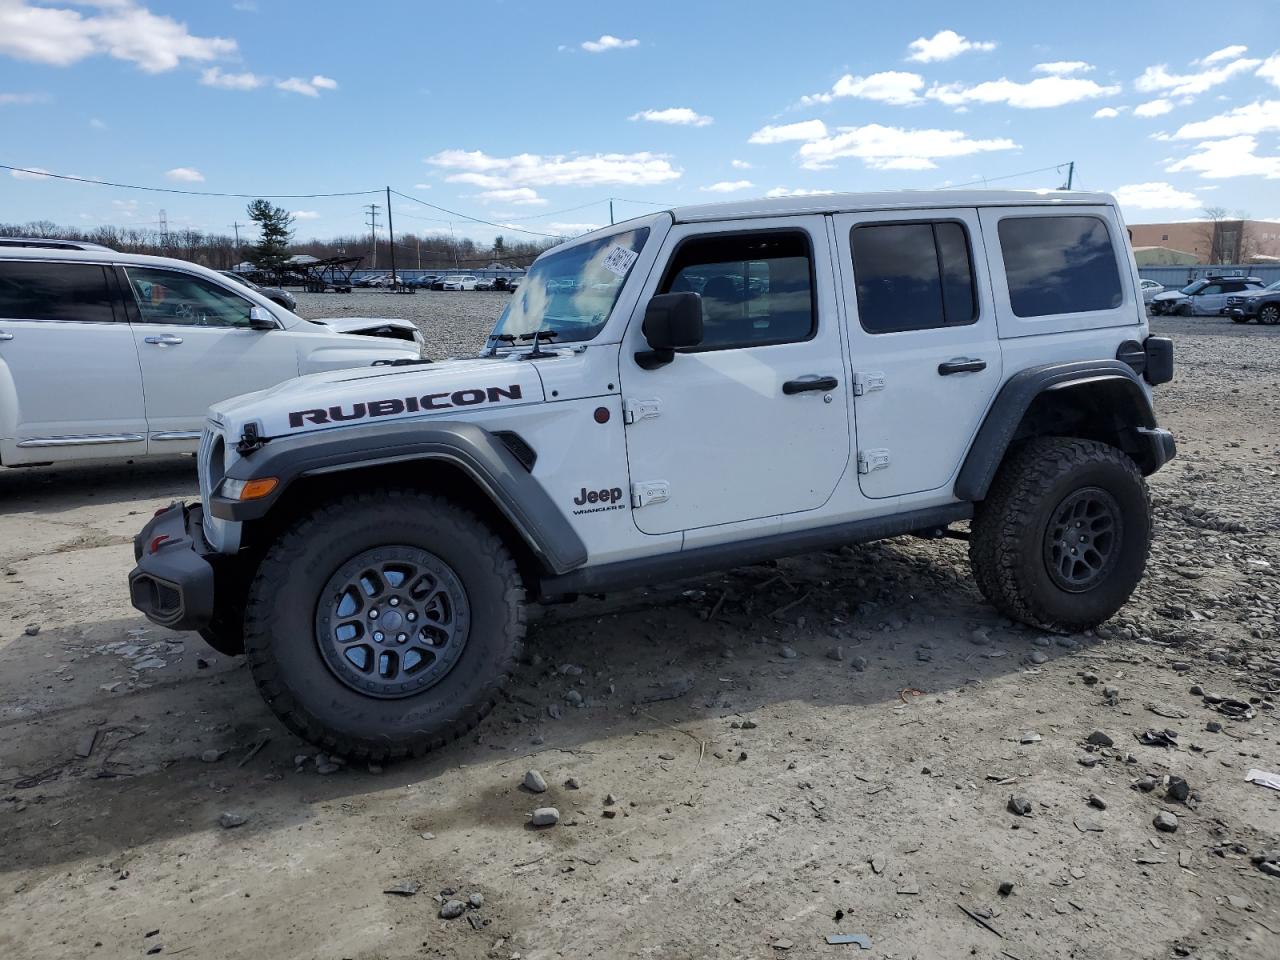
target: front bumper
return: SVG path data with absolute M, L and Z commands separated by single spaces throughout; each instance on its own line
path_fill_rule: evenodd
M 1240 307 L 1228 307 L 1224 314 L 1234 319 L 1251 319 L 1255 316 L 1254 312 L 1248 309 Z
M 209 558 L 213 553 L 202 534 L 203 509 L 198 503 L 186 504 L 176 502 L 155 516 L 134 539 L 136 565 L 129 575 L 131 604 L 154 623 L 175 630 L 198 630 L 208 625 L 213 615 L 215 591 L 215 570 Z

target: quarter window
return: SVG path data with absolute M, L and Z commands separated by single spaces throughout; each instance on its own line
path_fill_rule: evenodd
M 814 307 L 812 258 L 807 234 L 795 231 L 777 231 L 760 233 L 695 237 L 678 246 L 660 292 L 696 292 L 702 296 L 704 338 L 697 351 L 750 347 L 801 341 L 811 338 L 816 330 L 816 315 Z
M 216 284 L 194 276 L 173 271 L 128 267 L 126 271 L 144 323 L 223 327 L 248 327 L 251 302 Z
M 0 261 L 0 316 L 12 320 L 33 320 L 108 323 L 114 322 L 112 287 L 104 267 L 100 265 L 56 262 Z
M 1019 318 L 1110 310 L 1120 306 L 1123 300 L 1116 254 L 1105 224 L 1100 218 L 1091 216 L 1053 216 L 1049 217 L 1010 217 L 1000 220 L 998 229 L 1012 310 Z
M 885 333 L 928 329 L 973 323 L 977 317 L 973 264 L 966 232 L 962 225 L 953 221 L 861 225 L 853 228 L 850 239 L 860 322 L 868 333 Z

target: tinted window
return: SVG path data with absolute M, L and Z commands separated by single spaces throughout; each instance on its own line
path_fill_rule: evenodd
M 1011 217 L 1000 220 L 998 229 L 1012 309 L 1016 316 L 1025 317 L 1108 310 L 1119 306 L 1123 299 L 1115 252 L 1104 222 L 1093 216 L 1054 216 L 1050 217 Z
M 142 321 L 146 323 L 180 324 L 196 326 L 235 327 L 248 327 L 251 302 L 216 284 L 194 276 L 173 271 L 128 267 L 126 271 L 140 310 Z
M 768 345 L 805 340 L 812 336 L 815 329 L 811 258 L 807 236 L 801 232 L 781 231 L 752 234 L 697 237 L 680 244 L 669 266 L 660 292 L 698 292 L 702 299 L 704 338 L 697 351 Z
M 899 224 L 879 224 L 856 226 L 851 232 L 851 245 L 860 323 L 870 333 L 909 331 L 972 323 L 977 315 L 972 263 L 966 232 L 958 222 L 922 222 Z
M 1223 292 L 1223 287 L 1219 284 L 1209 284 L 1197 291 L 1196 295 L 1203 296 L 1217 295 Z
M 0 263 L 0 317 L 16 319 L 114 323 L 111 289 L 105 269 L 97 265 L 68 263 L 8 261 Z

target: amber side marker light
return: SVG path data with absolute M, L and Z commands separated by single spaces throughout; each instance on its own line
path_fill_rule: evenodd
M 259 499 L 267 496 L 275 490 L 279 483 L 278 478 L 270 477 L 265 477 L 245 481 L 228 479 L 223 482 L 220 494 L 229 499 L 244 501 Z

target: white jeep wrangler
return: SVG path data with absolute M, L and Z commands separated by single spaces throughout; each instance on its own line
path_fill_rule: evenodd
M 1116 203 L 1107 194 L 955 192 L 793 197 L 674 209 L 601 230 L 546 252 L 534 264 L 477 359 L 318 373 L 213 406 L 200 447 L 201 501 L 162 510 L 137 538 L 132 602 L 157 624 L 199 631 L 218 651 L 248 654 L 254 678 L 271 707 L 293 731 L 332 752 L 372 760 L 419 754 L 466 732 L 486 714 L 520 653 L 527 604 L 677 579 L 791 554 L 911 533 L 938 534 L 966 520 L 978 588 L 1004 615 L 1049 629 L 1082 630 L 1107 619 L 1127 600 L 1143 573 L 1152 530 L 1145 479 L 1175 455 L 1173 437 L 1155 424 L 1150 387 L 1172 378 L 1172 341 L 1149 336 L 1137 274 Z

